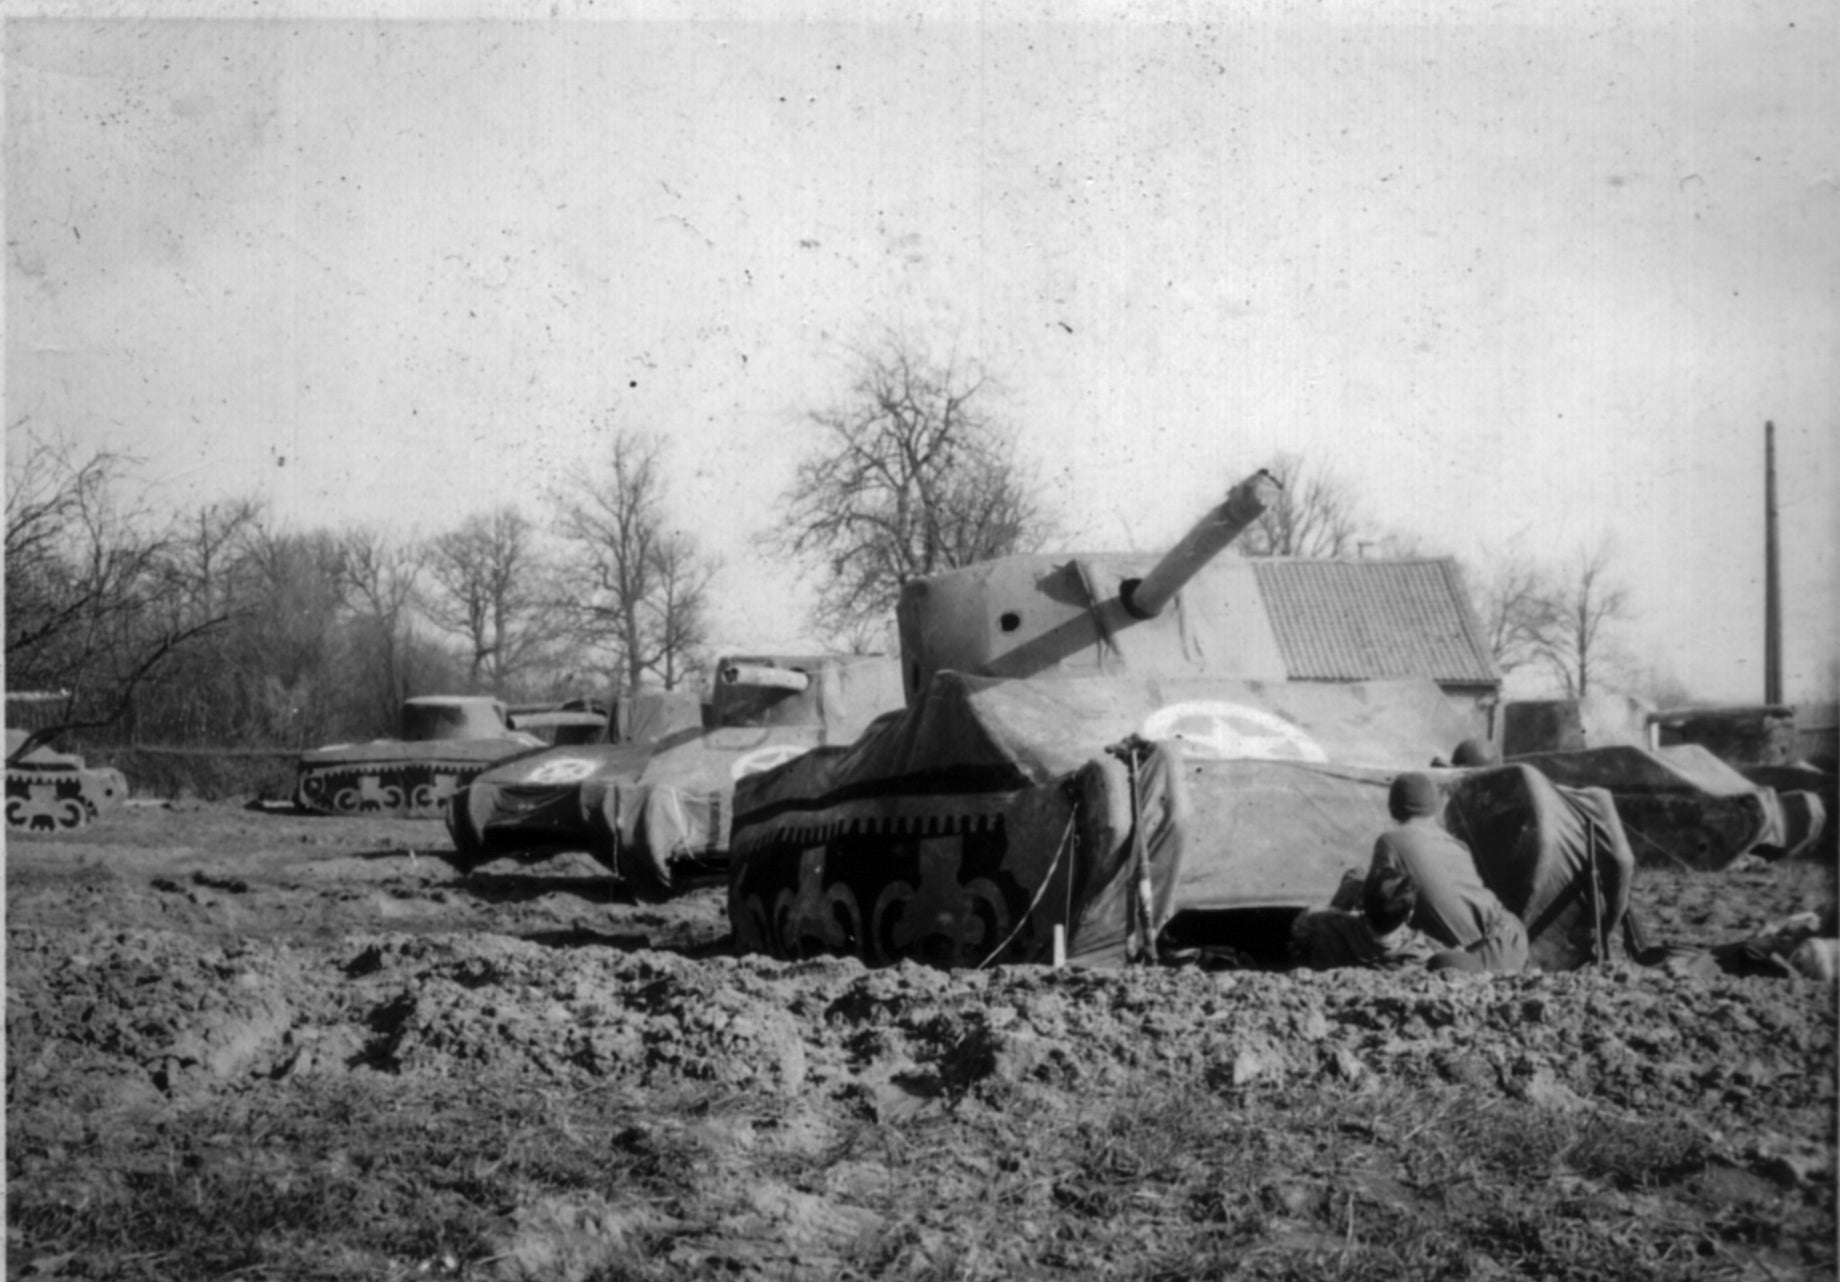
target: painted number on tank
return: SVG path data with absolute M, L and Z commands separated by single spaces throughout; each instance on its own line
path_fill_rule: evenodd
M 1189 756 L 1223 760 L 1241 758 L 1322 762 L 1329 760 L 1321 746 L 1299 726 L 1271 711 L 1227 702 L 1202 700 L 1172 704 L 1158 710 L 1145 719 L 1139 733 L 1146 739 L 1173 739 L 1181 741 Z

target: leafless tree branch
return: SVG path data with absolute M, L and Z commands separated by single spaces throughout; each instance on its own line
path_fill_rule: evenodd
M 913 344 L 891 333 L 859 355 L 852 381 L 840 402 L 809 415 L 821 440 L 798 465 L 775 536 L 783 550 L 814 568 L 820 583 L 815 623 L 832 634 L 860 636 L 891 611 L 902 585 L 913 578 L 1038 546 L 1053 527 L 1037 488 L 1017 459 L 1009 432 L 982 407 L 990 382 L 980 369 L 931 359 Z

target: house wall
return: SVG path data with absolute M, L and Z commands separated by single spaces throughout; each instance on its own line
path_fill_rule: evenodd
M 1621 744 L 1647 748 L 1651 743 L 1649 716 L 1654 707 L 1642 699 L 1617 695 L 1590 695 L 1583 699 L 1515 700 L 1504 702 L 1501 711 L 1502 732 L 1499 745 L 1505 758 L 1532 753 L 1580 750 Z
M 1470 729 L 1468 736 L 1484 740 L 1499 747 L 1500 739 L 1499 727 L 1501 699 L 1499 687 L 1494 685 L 1474 685 L 1451 683 L 1439 683 L 1452 707 L 1463 716 Z

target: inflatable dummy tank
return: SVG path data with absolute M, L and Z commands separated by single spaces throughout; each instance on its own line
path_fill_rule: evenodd
M 1787 751 L 1782 728 L 1713 710 L 1682 710 L 1658 714 L 1638 700 L 1615 696 L 1594 696 L 1579 700 L 1515 701 L 1503 707 L 1503 749 L 1508 761 L 1533 767 L 1563 787 L 1600 787 L 1612 794 L 1639 862 L 1717 871 L 1749 852 L 1768 859 L 1802 854 L 1821 840 L 1831 808 L 1817 777 L 1788 770 L 1746 770 L 1714 750 L 1716 746 L 1745 755 L 1781 755 Z
M 728 906 L 739 946 L 784 957 L 845 953 L 877 966 L 908 958 L 952 967 L 1065 958 L 1094 966 L 1155 959 L 1165 947 L 1227 937 L 1244 946 L 1282 938 L 1296 912 L 1329 903 L 1346 869 L 1364 866 L 1385 817 L 1386 788 L 1397 769 L 1417 768 L 1464 734 L 1462 718 L 1430 679 L 1338 684 L 1289 681 L 1250 563 L 1220 554 L 1276 494 L 1276 481 L 1262 471 L 1239 484 L 1160 559 L 1098 553 L 1006 557 L 908 583 L 898 605 L 905 708 L 847 746 L 825 747 L 736 784 Z M 1550 964 L 1575 965 L 1602 948 L 1610 921 L 1549 903 L 1621 838 L 1604 798 L 1565 798 L 1531 770 L 1483 787 L 1461 771 L 1446 791 L 1475 790 L 1472 826 L 1495 834 L 1509 907 L 1542 924 Z M 1554 825 L 1567 814 L 1572 846 Z
M 546 746 L 545 740 L 520 724 L 505 704 L 490 696 L 428 696 L 408 699 L 403 706 L 400 739 L 325 746 L 302 754 L 297 769 L 296 802 L 301 809 L 330 815 L 381 814 L 418 818 L 439 817 L 449 797 L 487 766 L 514 755 Z M 521 711 L 534 723 L 557 735 L 604 734 L 608 714 L 584 702 Z
M 1569 752 L 1528 753 L 1508 760 L 1532 767 L 1562 786 L 1603 788 L 1613 796 L 1640 862 L 1711 871 L 1724 869 L 1745 853 L 1772 859 L 1803 853 L 1819 840 L 1826 824 L 1826 808 L 1813 791 L 1779 790 L 1750 779 L 1697 743 L 1651 749 L 1615 744 Z
M 117 768 L 88 768 L 83 758 L 31 743 L 29 732 L 10 728 L 6 732 L 6 823 L 9 828 L 48 832 L 81 828 L 128 797 L 126 777 Z
M 1819 850 L 1821 857 L 1833 861 L 1836 849 L 1834 820 L 1840 819 L 1840 794 L 1834 773 L 1802 758 L 1803 736 L 1794 706 L 1761 704 L 1665 710 L 1652 714 L 1650 721 L 1663 754 L 1696 745 L 1710 752 L 1752 784 L 1774 792 L 1781 815 L 1780 841 L 1762 840 L 1752 850 L 1763 857 L 1807 855 Z
M 507 761 L 479 775 L 456 798 L 447 818 L 460 864 L 468 869 L 501 854 L 533 859 L 563 848 L 582 848 L 648 898 L 668 895 L 684 880 L 726 868 L 735 781 L 824 745 L 852 742 L 876 717 L 901 705 L 901 680 L 896 662 L 884 656 L 812 655 L 736 655 L 717 663 L 709 699 L 701 708 L 686 691 L 657 695 L 666 729 L 648 742 L 560 747 Z

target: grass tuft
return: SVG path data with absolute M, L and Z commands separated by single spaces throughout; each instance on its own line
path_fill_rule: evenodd
M 9 1259 L 81 1258 L 93 1277 L 386 1278 L 494 1276 L 520 1217 L 544 1206 L 598 1241 L 600 1254 L 574 1272 L 589 1278 L 778 1277 L 815 1250 L 837 1277 L 883 1279 L 1137 1277 L 1285 1279 L 1712 1278 L 1744 1273 L 1757 1258 L 1832 1274 L 1833 1203 L 1787 1196 L 1769 1205 L 1708 1203 L 1699 1191 L 1711 1154 L 1693 1131 L 1581 1112 L 1549 1111 L 1439 1086 L 1336 1091 L 1278 1085 L 1219 1091 L 1203 1080 L 1149 1079 L 1133 1093 L 968 1088 L 894 1121 L 857 1120 L 806 1101 L 747 1094 L 532 1090 L 527 1084 L 359 1076 L 284 1084 L 185 1112 L 112 1121 L 108 1144 L 24 1116 L 8 1136 Z M 762 1189 L 777 1190 L 772 1207 L 818 1207 L 801 1220 L 756 1205 Z

